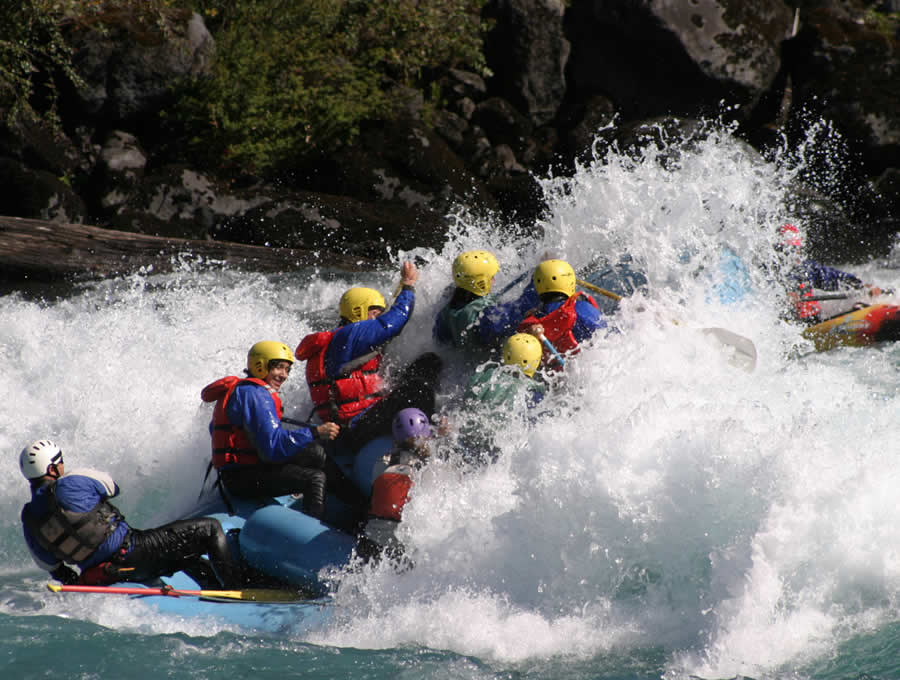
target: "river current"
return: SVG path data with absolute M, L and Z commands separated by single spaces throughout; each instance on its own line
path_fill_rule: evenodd
M 635 158 L 615 153 L 580 168 L 572 179 L 543 178 L 551 210 L 537 228 L 516 233 L 459 209 L 451 238 L 440 252 L 419 248 L 392 253 L 395 264 L 414 256 L 421 270 L 414 317 L 387 352 L 396 366 L 434 348 L 430 325 L 445 296 L 454 255 L 474 247 L 491 249 L 501 262 L 497 290 L 528 270 L 548 251 L 566 258 L 580 272 L 627 255 L 649 280 L 647 289 L 625 300 L 609 319 L 611 330 L 568 363 L 565 388 L 553 393 L 540 419 L 506 425 L 497 462 L 465 473 L 451 461 L 436 460 L 419 474 L 401 531 L 417 567 L 400 575 L 384 566 L 341 575 L 335 582 L 335 614 L 324 627 L 272 633 L 236 629 L 215 620 L 161 616 L 124 596 L 55 594 L 46 590 L 47 576 L 32 563 L 21 535 L 19 512 L 29 493 L 17 467 L 18 450 L 36 437 L 51 437 L 63 447 L 68 466 L 107 469 L 123 489 L 117 504 L 135 526 L 149 527 L 190 507 L 200 490 L 209 454 L 209 407 L 200 403 L 199 390 L 217 377 L 240 373 L 250 344 L 272 338 L 294 347 L 304 335 L 334 323 L 339 295 L 350 285 L 376 286 L 389 297 L 398 279 L 396 269 L 353 275 L 322 269 L 276 275 L 246 273 L 185 257 L 171 274 L 151 272 L 75 286 L 64 295 L 38 289 L 0 296 L 0 394 L 0 488 L 0 664 L 10 678 L 452 678 L 467 679 L 895 678 L 900 676 L 900 525 L 897 521 L 900 344 L 811 352 L 797 325 L 783 321 L 767 268 L 779 224 L 794 220 L 790 183 L 802 162 L 761 162 L 726 130 L 714 128 L 706 141 Z M 698 329 L 719 326 L 751 339 L 759 357 L 752 373 L 734 364 L 732 350 Z M 900 291 L 900 255 L 849 268 L 866 280 Z M 472 362 L 444 351 L 448 366 L 440 400 L 453 420 L 456 394 Z M 738 296 L 720 295 L 726 282 L 717 263 L 723 251 L 735 253 L 747 264 L 745 288 Z M 300 364 L 283 390 L 287 416 L 305 420 L 310 404 Z

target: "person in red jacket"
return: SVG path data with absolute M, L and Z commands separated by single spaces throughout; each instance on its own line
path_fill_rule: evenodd
M 200 395 L 203 401 L 216 403 L 210 427 L 212 442 L 212 461 L 226 490 L 237 497 L 277 496 L 291 494 L 303 494 L 303 512 L 319 519 L 324 514 L 326 481 L 326 454 L 319 440 L 333 440 L 341 428 L 335 423 L 290 430 L 282 425 L 283 407 L 279 392 L 290 373 L 295 358 L 286 344 L 273 341 L 262 341 L 255 343 L 248 353 L 246 377 L 226 376 L 204 387 Z
M 581 292 L 576 292 L 576 275 L 571 265 L 560 259 L 547 259 L 538 264 L 533 275 L 533 282 L 540 301 L 540 306 L 521 322 L 518 328 L 519 332 L 537 333 L 536 327 L 541 327 L 541 333 L 559 354 L 574 353 L 579 345 L 607 325 L 593 297 Z M 560 367 L 552 355 L 545 352 L 544 360 L 548 366 Z
M 816 299 L 817 290 L 832 292 L 845 291 L 852 305 L 855 301 L 849 293 L 858 291 L 860 299 L 865 296 L 875 297 L 885 292 L 880 287 L 865 283 L 853 274 L 817 262 L 806 257 L 803 237 L 799 229 L 790 223 L 779 227 L 779 241 L 776 245 L 777 256 L 785 272 L 783 279 L 789 302 L 789 312 L 786 316 L 797 321 L 810 325 L 823 321 L 825 316 L 831 316 L 849 311 L 849 308 L 839 310 L 831 309 L 829 314 L 824 314 L 821 302 Z
M 381 372 L 384 345 L 400 334 L 413 312 L 418 271 L 413 262 L 404 262 L 400 271 L 402 288 L 392 306 L 386 310 L 384 297 L 375 289 L 359 287 L 349 288 L 339 302 L 340 324 L 337 329 L 306 335 L 296 349 L 297 359 L 307 361 L 306 376 L 316 415 L 323 421 L 339 423 L 342 428 L 339 443 L 349 451 L 356 451 L 373 438 L 389 433 L 392 415 L 405 407 L 416 407 L 429 414 L 434 414 L 435 393 L 441 368 L 441 359 L 429 351 L 413 361 L 393 383 L 393 388 L 387 392 Z
M 400 558 L 403 549 L 395 537 L 395 530 L 402 517 L 402 512 L 413 484 L 411 477 L 412 472 L 422 466 L 431 455 L 430 445 L 434 430 L 428 417 L 420 409 L 406 408 L 396 414 L 391 424 L 394 446 L 387 455 L 388 467 L 374 480 L 369 508 L 369 518 L 364 528 L 364 535 L 392 558 Z

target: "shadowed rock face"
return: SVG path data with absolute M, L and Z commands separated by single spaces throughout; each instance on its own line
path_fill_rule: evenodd
M 739 106 L 752 106 L 772 85 L 780 66 L 779 45 L 791 32 L 793 14 L 781 0 L 764 0 L 752 3 L 727 0 L 704 0 L 618 3 L 610 2 L 575 3 L 565 17 L 573 45 L 569 83 L 578 89 L 610 97 L 627 117 L 641 117 L 667 114 L 696 115 L 701 107 L 714 112 L 722 99 Z
M 811 244 L 830 245 L 834 256 L 848 259 L 886 251 L 896 230 L 900 193 L 889 189 L 900 166 L 900 68 L 897 17 L 887 2 L 879 14 L 860 0 L 822 0 L 800 14 L 797 34 L 791 37 L 795 13 L 783 0 L 488 0 L 483 15 L 494 22 L 485 47 L 491 77 L 452 69 L 437 76 L 444 107 L 426 122 L 414 97 L 399 121 L 366 125 L 355 145 L 290 170 L 276 182 L 218 177 L 214 168 L 188 166 L 176 158 L 179 140 L 165 139 L 157 115 L 171 97 L 170 82 L 209 70 L 216 47 L 200 16 L 185 13 L 171 32 L 138 36 L 119 29 L 103 34 L 83 29 L 74 37 L 84 88 L 62 94 L 64 137 L 54 137 L 38 126 L 0 129 L 0 166 L 5 188 L 0 213 L 27 218 L 102 225 L 152 236 L 238 241 L 249 244 L 319 249 L 327 261 L 329 252 L 383 259 L 388 247 L 442 246 L 449 215 L 460 203 L 516 226 L 532 226 L 545 207 L 534 174 L 564 174 L 593 149 L 615 143 L 622 149 L 652 143 L 654 128 L 679 138 L 697 135 L 696 119 L 707 116 L 738 123 L 741 136 L 763 153 L 773 143 L 802 141 L 811 120 L 827 119 L 847 145 L 846 196 L 821 197 L 813 187 L 796 187 L 801 207 L 811 215 Z
M 84 116 L 95 116 L 111 121 L 120 121 L 143 117 L 149 113 L 160 110 L 172 98 L 171 89 L 172 82 L 184 76 L 202 75 L 209 72 L 215 53 L 215 43 L 199 14 L 184 13 L 165 34 L 153 31 L 136 32 L 124 18 L 122 27 L 113 27 L 104 35 L 94 30 L 74 28 L 71 35 L 75 49 L 75 66 L 85 78 L 85 86 L 73 92 L 72 101 Z
M 553 120 L 565 93 L 566 86 L 564 72 L 570 54 L 570 45 L 564 34 L 563 27 L 564 3 L 560 0 L 497 0 L 488 4 L 486 15 L 497 23 L 488 37 L 485 50 L 494 74 L 490 84 L 496 94 L 508 100 L 537 125 L 543 125 Z
M 852 17 L 829 8 L 818 8 L 809 12 L 794 67 L 795 103 L 798 110 L 806 109 L 833 121 L 844 131 L 845 135 L 868 152 L 894 164 L 900 156 L 900 44 L 896 32 L 897 24 L 872 25 L 860 24 Z
M 733 83 L 739 87 L 745 88 L 751 98 L 757 98 L 771 85 L 779 66 L 778 43 L 790 35 L 793 13 L 780 1 L 746 3 L 703 0 L 680 2 L 670 1 L 650 4 L 649 9 L 666 30 L 674 34 L 691 60 L 709 77 Z

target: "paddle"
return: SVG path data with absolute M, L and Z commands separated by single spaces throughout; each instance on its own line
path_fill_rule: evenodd
M 815 295 L 808 297 L 803 297 L 799 298 L 799 302 L 812 302 L 838 300 L 853 299 L 858 300 L 864 297 L 864 291 L 857 291 L 853 292 L 847 292 L 825 293 Z M 882 289 L 880 295 L 893 295 L 893 291 L 889 289 Z M 878 297 L 870 293 L 870 297 Z
M 615 300 L 620 300 L 624 297 L 613 292 L 594 285 L 581 279 L 576 279 L 577 284 L 585 288 L 591 290 L 605 296 Z
M 543 333 L 539 333 L 538 337 L 544 345 L 552 354 L 554 358 L 559 364 L 561 368 L 565 366 L 565 361 L 561 354 L 557 351 L 553 344 L 547 339 Z
M 296 602 L 310 599 L 295 591 L 272 589 L 220 590 L 189 590 L 175 589 L 168 586 L 158 587 L 89 586 L 85 585 L 62 585 L 48 582 L 47 587 L 53 592 L 69 592 L 137 595 L 142 596 L 159 595 L 177 597 L 185 596 L 257 602 L 278 603 Z
M 731 347 L 735 350 L 734 355 L 729 359 L 729 363 L 750 372 L 754 371 L 757 361 L 757 353 L 755 345 L 750 339 L 723 328 L 719 327 L 708 327 L 700 329 L 704 334 L 711 335 L 717 339 L 721 344 Z
M 848 299 L 852 297 L 859 297 L 858 293 L 854 296 L 848 293 L 823 293 L 821 294 L 814 295 L 807 297 L 801 297 L 797 300 L 800 302 L 812 302 Z
M 754 344 L 750 339 L 723 328 L 717 327 L 700 328 L 704 334 L 713 336 L 722 344 L 731 347 L 735 350 L 734 355 L 729 362 L 750 372 L 754 370 L 757 360 L 757 352 Z M 576 279 L 577 283 L 583 287 L 616 300 L 621 300 L 622 296 L 579 279 Z

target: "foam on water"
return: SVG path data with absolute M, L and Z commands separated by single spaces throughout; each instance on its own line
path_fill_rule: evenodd
M 416 568 L 399 574 L 384 564 L 344 575 L 336 595 L 339 605 L 333 625 L 306 635 L 309 642 L 377 649 L 419 645 L 503 663 L 665 649 L 669 677 L 765 676 L 827 654 L 854 632 L 873 629 L 892 616 L 900 591 L 900 529 L 896 524 L 898 370 L 900 351 L 891 346 L 787 358 L 799 330 L 778 318 L 775 289 L 759 266 L 749 270 L 755 293 L 738 304 L 722 305 L 709 293 L 717 278 L 715 259 L 725 245 L 752 262 L 767 262 L 778 225 L 790 218 L 785 187 L 795 171 L 760 161 L 725 130 L 715 129 L 706 141 L 637 158 L 617 154 L 579 169 L 573 180 L 546 179 L 551 209 L 538 234 L 509 235 L 461 212 L 453 237 L 443 251 L 411 250 L 422 264 L 415 317 L 389 352 L 398 365 L 431 348 L 431 322 L 445 295 L 452 258 L 464 249 L 489 247 L 502 262 L 498 290 L 552 249 L 581 269 L 599 258 L 631 255 L 650 280 L 649 290 L 623 302 L 610 331 L 569 364 L 566 388 L 552 395 L 538 424 L 516 420 L 502 431 L 500 459 L 493 465 L 463 471 L 451 461 L 436 460 L 420 472 L 400 530 Z M 355 277 L 315 271 L 277 277 L 186 267 L 173 274 L 136 276 L 87 286 L 62 301 L 36 302 L 17 295 L 0 297 L 0 351 L 5 407 L 0 414 L 3 574 L 3 612 L 17 615 L 52 614 L 148 633 L 215 634 L 220 623 L 147 617 L 133 605 L 110 597 L 85 600 L 33 593 L 42 581 L 19 536 L 18 512 L 28 493 L 17 469 L 17 451 L 32 438 L 49 435 L 62 445 L 69 468 L 84 465 L 110 470 L 124 491 L 118 504 L 136 526 L 149 526 L 193 503 L 208 460 L 208 406 L 201 405 L 198 392 L 207 382 L 242 369 L 247 348 L 258 339 L 280 339 L 294 347 L 306 333 L 326 327 L 346 285 L 360 283 L 391 292 L 397 277 L 390 271 Z M 760 357 L 752 374 L 729 363 L 730 351 L 698 328 L 722 326 L 753 339 Z M 306 418 L 310 404 L 299 366 L 283 391 L 289 417 Z M 463 380 L 464 358 L 448 357 L 445 409 L 455 418 L 452 390 Z M 900 290 L 899 270 L 871 264 L 866 277 Z

